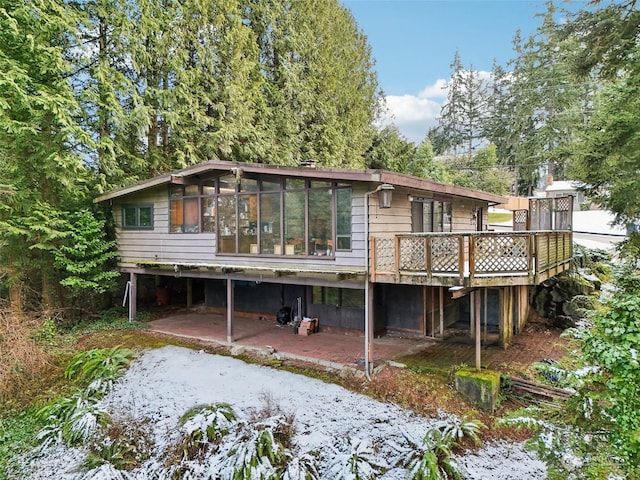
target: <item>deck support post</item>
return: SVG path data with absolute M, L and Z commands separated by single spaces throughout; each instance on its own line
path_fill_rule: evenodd
M 441 285 L 439 288 L 439 330 L 440 328 L 439 334 L 441 339 L 444 339 L 444 310 L 443 312 L 444 306 L 444 289 Z
M 233 335 L 233 322 L 234 300 L 234 292 L 233 281 L 229 276 L 227 279 L 227 296 L 226 294 L 227 302 L 226 315 L 227 337 L 227 342 L 232 344 L 234 340 Z
M 187 304 L 187 308 L 192 308 L 193 304 L 193 283 L 192 278 L 187 278 L 187 293 L 186 291 L 187 296 L 186 298 Z
M 471 299 L 474 304 L 473 310 L 475 318 L 475 366 L 477 370 L 481 370 L 481 307 L 480 305 L 481 301 L 480 292 L 475 290 L 472 294 L 472 299 Z
M 131 322 L 136 319 L 137 315 L 137 274 L 130 271 L 129 288 L 129 321 Z

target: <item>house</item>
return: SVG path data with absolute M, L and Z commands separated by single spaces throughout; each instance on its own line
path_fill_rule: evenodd
M 188 305 L 200 300 L 208 310 L 226 315 L 228 342 L 234 342 L 233 327 L 245 314 L 273 318 L 282 306 L 291 306 L 295 317 L 318 317 L 321 330 L 358 334 L 364 336 L 366 369 L 371 364 L 373 336 L 397 331 L 407 335 L 443 337 L 446 327 L 463 322 L 476 339 L 478 364 L 481 327 L 498 329 L 500 343 L 506 346 L 523 325 L 528 306 L 528 288 L 568 268 L 571 251 L 571 231 L 493 232 L 487 230 L 488 206 L 503 203 L 506 198 L 488 193 L 381 170 L 323 169 L 312 166 L 290 167 L 210 161 L 101 195 L 96 201 L 110 204 L 116 227 L 120 271 L 129 275 L 131 315 L 135 316 L 137 302 L 155 298 L 159 303 L 170 301 L 166 286 L 183 291 Z
M 548 175 L 546 178 L 546 184 L 544 189 L 539 195 L 548 198 L 566 197 L 570 195 L 573 199 L 573 210 L 578 211 L 582 209 L 588 209 L 591 204 L 586 197 L 584 192 L 579 190 L 580 182 L 568 180 L 554 180 L 552 176 Z M 597 206 L 593 205 L 594 209 Z

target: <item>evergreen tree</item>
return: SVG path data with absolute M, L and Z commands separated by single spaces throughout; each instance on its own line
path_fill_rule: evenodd
M 500 117 L 497 124 L 506 125 L 500 135 L 493 138 L 503 158 L 514 164 L 519 173 L 519 193 L 531 195 L 542 174 L 549 174 L 561 179 L 566 177 L 568 164 L 571 158 L 571 145 L 585 120 L 594 87 L 590 82 L 575 82 L 570 69 L 570 60 L 577 50 L 580 39 L 563 35 L 555 20 L 557 13 L 553 3 L 549 2 L 541 25 L 534 36 L 523 43 L 518 35 L 515 40 L 516 57 L 512 64 L 511 80 L 508 89 L 509 101 L 505 104 L 509 107 L 498 110 Z M 492 131 L 496 132 L 494 123 Z
M 407 173 L 408 166 L 414 155 L 415 147 L 401 134 L 396 126 L 386 126 L 375 136 L 369 149 L 365 155 L 365 159 L 367 168 L 382 169 L 403 173 Z
M 38 281 L 43 303 L 48 307 L 54 306 L 54 279 L 50 250 L 60 237 L 60 213 L 64 206 L 78 202 L 86 193 L 84 167 L 74 151 L 74 145 L 92 142 L 76 124 L 79 108 L 68 80 L 69 67 L 60 53 L 68 48 L 69 33 L 74 31 L 76 20 L 62 4 L 55 0 L 35 0 L 28 3 L 10 0 L 3 2 L 0 25 L 0 43 L 2 50 L 0 57 L 0 91 L 3 95 L 0 99 L 0 176 L 9 183 L 10 199 L 0 207 L 0 261 L 10 289 L 12 312 L 19 316 L 24 302 L 24 286 L 29 282 Z
M 481 78 L 479 72 L 474 70 L 472 65 L 469 69 L 464 69 L 459 54 L 456 50 L 454 59 L 451 65 L 451 76 L 447 92 L 447 100 L 442 107 L 439 122 L 439 128 L 450 153 L 456 156 L 461 153 L 471 158 L 476 148 L 481 144 L 486 104 L 486 81 Z
M 416 147 L 412 157 L 407 167 L 407 173 L 419 177 L 444 182 L 449 182 L 449 177 L 443 164 L 435 160 L 434 150 L 429 139 L 427 138 Z

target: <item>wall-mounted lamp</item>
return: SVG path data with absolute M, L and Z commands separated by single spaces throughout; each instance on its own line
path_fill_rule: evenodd
M 394 189 L 395 189 L 393 185 L 386 183 L 379 185 L 376 189 L 378 200 L 378 208 L 391 208 L 392 194 Z

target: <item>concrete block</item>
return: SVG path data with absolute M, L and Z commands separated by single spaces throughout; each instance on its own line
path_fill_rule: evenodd
M 500 373 L 488 370 L 477 370 L 471 367 L 459 369 L 455 374 L 454 379 L 455 389 L 469 401 L 475 404 L 483 410 L 493 412 L 497 405 L 499 399 L 500 387 Z

